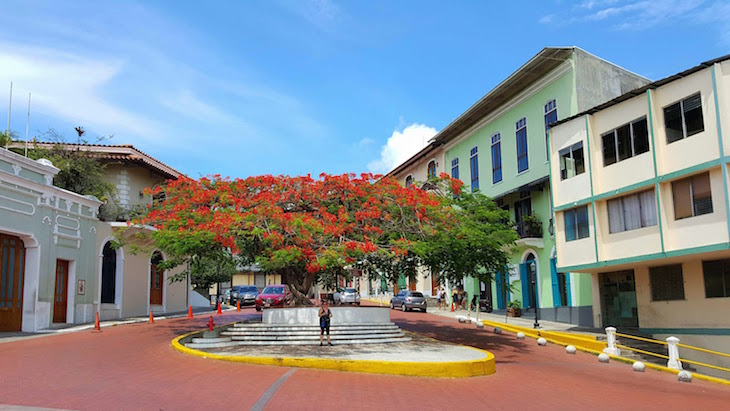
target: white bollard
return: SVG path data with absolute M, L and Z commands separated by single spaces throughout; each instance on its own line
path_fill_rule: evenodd
M 639 372 L 644 372 L 645 368 L 645 364 L 644 363 L 640 361 L 637 361 L 633 363 L 632 367 L 634 371 Z
M 667 363 L 667 367 L 677 370 L 682 370 L 682 364 L 679 359 L 678 348 L 677 344 L 678 344 L 680 340 L 677 337 L 671 336 L 666 339 L 666 341 L 668 344 L 668 351 L 669 359 Z
M 691 382 L 692 380 L 692 374 L 688 371 L 682 371 L 678 373 L 678 380 L 681 382 Z
M 598 358 L 599 362 L 603 363 L 607 363 L 611 360 L 610 359 L 609 355 L 605 353 L 602 353 L 598 355 Z
M 482 329 L 480 328 L 484 328 L 484 324 L 481 322 L 476 322 L 475 325 L 476 323 L 476 327 Z
M 516 335 L 517 338 L 520 339 L 525 339 L 525 334 L 522 332 L 518 332 Z
M 606 330 L 607 341 L 608 347 L 603 350 L 604 353 L 620 356 L 620 350 L 615 346 L 616 342 L 616 335 L 615 337 L 616 327 L 608 327 L 604 330 Z
M 569 345 L 566 348 L 566 352 L 569 354 L 575 354 L 577 350 L 575 346 Z
M 537 340 L 538 345 L 543 346 L 545 346 L 547 344 L 547 340 L 545 338 L 541 337 Z

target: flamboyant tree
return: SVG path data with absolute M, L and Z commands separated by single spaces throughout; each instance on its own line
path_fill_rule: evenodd
M 392 179 L 382 179 L 371 174 L 322 175 L 317 180 L 307 176 L 292 177 L 267 175 L 233 180 L 214 176 L 198 179 L 180 178 L 154 190 L 152 194 L 157 195 L 164 191 L 164 198 L 150 206 L 145 214 L 133 220 L 132 224 L 151 225 L 157 229 L 150 234 L 156 245 L 168 252 L 170 266 L 180 264 L 197 255 L 203 255 L 214 250 L 227 249 L 244 260 L 257 262 L 264 270 L 279 272 L 290 286 L 299 303 L 308 304 L 307 292 L 317 279 L 341 271 L 344 267 L 364 260 L 389 262 L 409 259 L 417 245 L 453 224 L 454 209 L 448 196 L 439 196 L 417 188 L 405 188 Z M 462 183 L 446 178 L 450 189 L 458 191 Z

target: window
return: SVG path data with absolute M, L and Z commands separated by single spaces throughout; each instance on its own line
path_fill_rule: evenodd
M 557 276 L 557 280 L 558 294 L 560 298 L 559 304 L 558 306 L 569 306 L 568 295 L 568 285 L 567 276 L 568 274 L 559 272 L 555 275 Z
M 649 145 L 647 123 L 646 116 L 610 131 L 602 135 L 604 167 L 649 151 Z
M 564 218 L 566 241 L 571 241 L 589 237 L 588 212 L 587 204 L 583 206 L 564 211 Z
M 703 268 L 706 298 L 730 297 L 730 260 L 726 259 L 725 260 L 703 261 Z
M 459 179 L 459 160 L 460 159 L 456 158 L 452 160 L 452 170 L 451 174 L 452 178 L 457 179 Z
M 527 134 L 526 118 L 523 118 L 516 123 L 516 137 L 517 153 L 518 173 L 527 170 L 529 167 L 528 155 Z
M 478 159 L 478 147 L 471 148 L 470 155 L 471 182 L 471 188 L 472 192 L 473 192 L 479 189 L 479 182 Z
M 681 264 L 672 265 L 649 268 L 651 292 L 652 294 L 652 301 L 660 301 L 685 300 L 683 276 Z
M 520 197 L 521 199 L 513 204 L 514 208 L 515 218 L 515 223 L 517 228 L 518 234 L 520 238 L 524 238 L 528 237 L 528 224 L 525 223 L 525 218 L 532 215 L 531 203 L 531 199 L 529 196 L 530 192 L 521 192 Z
M 585 169 L 584 164 L 583 145 L 581 141 L 568 148 L 564 149 L 559 152 L 561 176 L 561 181 L 575 176 L 584 173 Z
M 550 150 L 548 142 L 548 130 L 550 129 L 551 125 L 557 122 L 557 113 L 556 100 L 551 100 L 545 105 L 544 110 L 545 129 L 546 149 L 546 159 L 550 160 L 549 159 L 549 152 Z
M 405 182 L 405 186 L 406 188 L 410 188 L 412 186 L 413 182 L 413 177 L 410 175 L 406 177 Z
M 672 182 L 672 190 L 674 205 L 675 220 L 712 213 L 713 209 L 709 172 L 700 174 Z
M 427 166 L 427 173 L 428 179 L 435 178 L 436 176 L 436 164 L 433 160 L 429 162 Z
M 701 99 L 701 96 L 699 93 L 664 108 L 664 117 L 667 141 L 667 145 L 671 143 L 704 131 L 704 126 Z
M 495 133 L 491 138 L 492 172 L 493 180 L 493 184 L 497 183 L 502 181 L 502 175 L 501 152 L 501 137 L 500 133 Z
M 609 232 L 614 233 L 632 230 L 657 225 L 657 220 L 656 199 L 654 189 L 610 200 L 608 202 Z

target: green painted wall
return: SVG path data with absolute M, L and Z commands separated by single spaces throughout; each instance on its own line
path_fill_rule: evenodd
M 454 158 L 459 158 L 459 174 L 467 189 L 471 187 L 470 170 L 470 150 L 477 145 L 479 154 L 478 159 L 480 191 L 489 197 L 500 197 L 509 208 L 510 216 L 514 219 L 514 202 L 520 200 L 519 193 L 504 194 L 549 175 L 544 122 L 544 106 L 549 100 L 556 99 L 559 120 L 577 114 L 577 97 L 574 73 L 571 69 L 543 87 L 531 96 L 482 126 L 473 135 L 448 148 L 445 153 L 446 172 L 451 173 L 451 163 Z M 518 267 L 524 254 L 528 249 L 535 254 L 538 266 L 538 301 L 540 307 L 553 307 L 552 279 L 550 269 L 550 258 L 555 242 L 548 230 L 551 214 L 549 184 L 545 183 L 543 191 L 531 191 L 532 214 L 538 216 L 543 226 L 542 247 L 528 246 L 525 241 L 520 241 L 509 263 Z M 525 116 L 527 122 L 529 170 L 518 174 L 517 169 L 516 134 L 515 123 Z M 592 306 L 592 298 L 590 276 L 573 275 L 572 306 Z M 502 181 L 492 185 L 491 137 L 498 131 L 501 135 Z M 510 281 L 514 288 L 510 293 L 508 301 L 518 300 L 523 301 L 521 281 Z M 480 288 L 477 282 L 468 276 L 464 284 L 470 299 Z M 497 309 L 496 286 L 493 282 L 492 286 L 493 306 Z

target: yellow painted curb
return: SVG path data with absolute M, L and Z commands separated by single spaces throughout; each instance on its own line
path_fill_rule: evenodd
M 577 335 L 563 332 L 545 331 L 541 331 L 521 326 L 502 323 L 487 320 L 483 320 L 483 324 L 493 327 L 499 327 L 506 331 L 515 332 L 523 332 L 525 335 L 535 339 L 542 337 L 553 344 L 565 346 L 570 345 L 575 346 L 577 350 L 596 355 L 603 353 L 602 349 L 607 347 L 607 343 L 599 341 L 593 340 L 589 336 Z M 724 379 L 696 373 L 692 373 L 693 378 L 706 381 L 730 386 L 730 381 Z M 681 371 L 648 362 L 644 362 L 646 367 L 654 370 L 676 374 Z M 628 364 L 633 364 L 636 360 L 610 354 L 608 354 L 611 359 Z
M 179 342 L 181 339 L 200 332 L 196 331 L 179 336 L 171 341 L 172 348 L 183 353 L 203 358 L 209 358 L 219 360 L 264 365 L 335 370 L 341 371 L 410 376 L 449 378 L 461 378 L 490 375 L 496 372 L 494 355 L 490 352 L 472 347 L 463 346 L 486 354 L 484 359 L 465 361 L 443 362 L 409 362 L 365 360 L 350 360 L 311 358 L 274 357 L 240 356 L 229 356 L 210 353 L 186 347 Z

